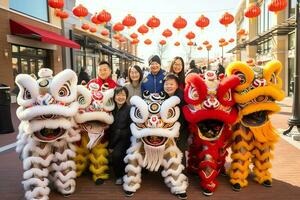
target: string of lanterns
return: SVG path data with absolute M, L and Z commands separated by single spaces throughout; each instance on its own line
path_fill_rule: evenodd
M 110 13 L 105 10 L 103 10 L 91 16 L 90 21 L 93 25 L 82 21 L 81 29 L 85 31 L 89 31 L 96 34 L 98 25 L 105 25 L 110 22 L 112 17 Z M 135 26 L 137 22 L 136 18 L 133 15 L 129 14 L 121 21 L 123 22 L 118 22 L 113 25 L 112 28 L 116 33 L 112 37 L 120 42 L 124 42 L 127 40 L 118 33 L 122 32 L 125 28 L 130 29 Z M 64 0 L 48 0 L 48 4 L 51 8 L 55 9 L 55 15 L 63 20 L 67 19 L 70 15 L 65 11 L 63 11 L 64 5 Z M 160 19 L 154 16 L 151 16 L 146 23 L 141 25 L 137 28 L 137 32 L 143 35 L 147 34 L 149 32 L 149 28 L 153 30 L 154 29 L 160 26 Z M 257 3 L 252 3 L 245 9 L 244 16 L 251 20 L 257 17 L 261 14 L 261 9 Z M 280 11 L 284 10 L 288 4 L 287 0 L 272 0 L 268 6 L 268 10 L 276 14 Z M 78 17 L 80 21 L 84 18 L 89 14 L 88 9 L 81 4 L 80 4 L 71 9 L 74 16 Z M 234 16 L 226 11 L 219 20 L 219 23 L 224 26 L 227 27 L 235 21 Z M 172 25 L 179 32 L 187 26 L 187 20 L 181 16 L 178 16 L 174 21 Z M 202 30 L 209 26 L 210 22 L 209 18 L 202 14 L 194 24 Z M 192 40 L 197 36 L 191 31 L 186 34 L 188 41 L 187 45 L 192 46 L 195 44 Z M 130 36 L 131 40 L 132 38 L 131 44 L 135 45 L 139 43 L 138 34 L 133 32 Z M 232 37 L 229 41 L 225 41 L 222 37 L 219 41 L 219 46 L 223 47 L 235 41 Z M 173 35 L 172 31 L 169 29 L 165 29 L 161 34 L 167 39 Z M 108 30 L 104 28 L 100 33 L 102 36 L 106 37 L 110 34 Z M 238 36 L 243 36 L 248 35 L 244 29 L 240 29 L 237 33 Z M 208 51 L 213 47 L 208 41 L 204 41 L 203 43 Z M 144 44 L 151 45 L 152 41 L 149 39 L 144 40 Z M 168 41 L 162 40 L 158 43 L 161 45 L 166 45 Z M 173 44 L 176 46 L 180 46 L 180 42 L 178 41 Z M 200 45 L 197 49 L 201 50 L 203 49 Z

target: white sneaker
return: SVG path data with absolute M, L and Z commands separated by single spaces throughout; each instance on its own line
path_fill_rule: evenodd
M 123 183 L 123 179 L 122 178 L 118 178 L 115 182 L 116 185 L 122 185 Z

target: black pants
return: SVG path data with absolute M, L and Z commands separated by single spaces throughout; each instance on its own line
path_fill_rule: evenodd
M 130 140 L 129 138 L 121 137 L 115 144 L 113 148 L 112 157 L 112 165 L 113 169 L 116 179 L 121 178 L 124 176 L 126 166 L 124 162 L 124 159 L 126 155 L 126 150 L 129 148 L 130 144 Z

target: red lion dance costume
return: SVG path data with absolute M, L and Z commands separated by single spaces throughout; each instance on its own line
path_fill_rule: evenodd
M 235 62 L 229 65 L 226 71 L 228 75 L 234 74 L 239 76 L 241 83 L 235 89 L 234 97 L 239 107 L 239 118 L 238 123 L 234 128 L 232 150 L 232 160 L 230 172 L 230 181 L 234 190 L 239 191 L 243 187 L 247 186 L 248 183 L 247 178 L 250 172 L 249 166 L 251 162 L 254 164 L 253 170 L 255 177 L 255 181 L 267 187 L 272 187 L 272 181 L 271 174 L 268 170 L 272 167 L 270 161 L 273 156 L 271 152 L 278 137 L 276 131 L 273 127 L 269 118 L 270 114 L 277 112 L 281 109 L 275 102 L 284 99 L 284 92 L 281 90 L 282 82 L 279 76 L 282 67 L 280 61 L 270 61 L 265 67 L 257 66 L 250 67 L 245 63 L 239 62 Z
M 198 174 L 201 180 L 200 186 L 202 187 L 204 195 L 209 196 L 213 194 L 218 184 L 216 178 L 220 172 L 225 172 L 224 164 L 227 153 L 226 149 L 229 145 L 228 142 L 231 136 L 230 124 L 233 124 L 237 118 L 237 109 L 232 106 L 236 103 L 232 100 L 231 90 L 239 84 L 239 79 L 237 76 L 225 77 L 223 75 L 217 76 L 215 72 L 211 71 L 207 71 L 203 77 L 197 74 L 190 74 L 186 79 L 186 85 L 184 95 L 185 101 L 189 104 L 183 107 L 183 112 L 186 119 L 190 124 L 191 131 L 193 134 L 193 143 L 190 145 L 188 163 L 188 171 Z

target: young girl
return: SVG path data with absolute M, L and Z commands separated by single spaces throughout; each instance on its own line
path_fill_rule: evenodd
M 109 144 L 109 149 L 113 149 L 112 156 L 112 166 L 116 179 L 115 184 L 120 185 L 123 183 L 122 179 L 124 174 L 125 164 L 123 160 L 126 155 L 126 151 L 130 145 L 130 138 L 131 134 L 130 127 L 131 122 L 130 115 L 130 105 L 127 104 L 126 101 L 128 97 L 128 91 L 126 87 L 117 87 L 114 91 L 114 101 L 116 106 L 112 113 L 114 117 L 114 122 L 110 127 L 108 131 L 110 135 Z

